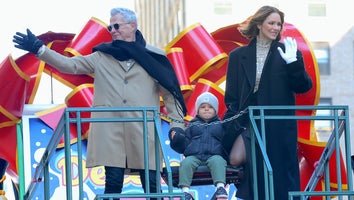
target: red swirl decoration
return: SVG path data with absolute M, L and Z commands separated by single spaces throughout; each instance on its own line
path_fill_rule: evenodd
M 0 137 L 2 142 L 9 145 L 0 145 L 0 157 L 9 162 L 8 173 L 17 176 L 16 145 L 16 124 L 21 118 L 24 104 L 32 104 L 35 97 L 42 73 L 51 73 L 54 78 L 73 89 L 71 93 L 66 97 L 66 102 L 59 107 L 38 113 L 39 118 L 54 130 L 65 107 L 91 107 L 93 97 L 93 75 L 70 75 L 61 73 L 47 64 L 37 59 L 33 55 L 28 53 L 15 60 L 9 55 L 0 65 L 0 86 L 2 93 L 0 100 Z M 207 32 L 202 25 L 198 23 L 186 28 L 164 48 L 176 72 L 184 96 L 188 111 L 186 121 L 190 121 L 196 112 L 194 103 L 197 96 L 203 92 L 208 91 L 214 94 L 219 99 L 220 105 L 218 115 L 222 117 L 226 109 L 223 102 L 224 90 L 218 86 L 225 81 L 228 54 L 236 47 L 247 45 L 249 41 L 240 35 L 237 30 L 238 24 L 223 27 L 211 33 Z M 100 43 L 110 41 L 111 37 L 105 23 L 95 18 L 91 18 L 79 34 L 58 33 L 48 32 L 38 37 L 50 48 L 66 56 L 85 55 L 91 53 L 92 47 Z M 301 173 L 301 186 L 305 187 L 324 148 L 325 144 L 316 141 L 313 122 L 298 122 L 299 130 L 299 153 Z M 312 51 L 308 42 L 301 32 L 289 23 L 285 23 L 282 38 L 290 36 L 295 38 L 303 55 L 306 68 L 312 79 L 314 86 L 309 92 L 297 96 L 296 105 L 317 105 L 320 94 L 319 76 L 317 64 Z M 73 124 L 72 129 L 71 141 L 76 143 L 77 137 L 76 128 Z M 86 138 L 89 126 L 84 124 L 82 128 L 82 137 Z M 335 162 L 331 161 L 330 168 L 331 174 L 336 174 Z M 341 162 L 343 185 L 346 185 L 345 174 L 345 168 Z M 309 111 L 298 111 L 297 115 L 315 115 Z M 319 183 L 316 190 L 322 190 L 323 184 Z M 333 188 L 336 188 L 335 179 L 331 179 Z M 161 113 L 166 111 L 161 101 Z M 83 113 L 83 117 L 90 117 L 90 113 Z M 58 147 L 62 147 L 62 141 Z

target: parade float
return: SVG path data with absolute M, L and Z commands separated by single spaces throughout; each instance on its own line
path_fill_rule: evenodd
M 7 190 L 0 187 L 1 194 L 18 192 L 19 178 L 19 154 L 23 153 L 25 174 L 23 179 L 26 186 L 31 182 L 42 154 L 65 108 L 70 107 L 88 107 L 92 106 L 94 75 L 75 75 L 63 74 L 44 62 L 39 60 L 32 53 L 27 53 L 15 59 L 9 54 L 0 65 L 0 86 L 2 94 L 0 98 L 0 136 L 1 140 L 0 151 L 1 164 L 0 185 L 7 177 L 13 184 L 13 190 Z M 186 118 L 186 122 L 192 119 L 196 112 L 194 105 L 196 97 L 203 92 L 208 91 L 216 95 L 220 102 L 219 115 L 221 119 L 226 109 L 223 103 L 224 91 L 221 86 L 225 80 L 227 65 L 228 54 L 235 48 L 248 44 L 249 40 L 241 36 L 237 29 L 238 24 L 222 27 L 210 33 L 206 31 L 202 24 L 197 23 L 186 28 L 164 47 L 165 51 L 175 70 L 184 96 L 188 111 Z M 89 55 L 93 47 L 103 42 L 111 42 L 111 35 L 106 29 L 107 24 L 96 18 L 92 17 L 78 34 L 46 32 L 38 36 L 48 47 L 66 56 Z M 301 173 L 301 187 L 304 189 L 326 144 L 317 140 L 313 121 L 308 120 L 298 122 L 299 138 L 299 162 Z M 306 93 L 297 95 L 296 105 L 318 105 L 320 90 L 319 74 L 313 52 L 309 43 L 301 32 L 291 24 L 285 23 L 282 38 L 289 36 L 296 38 L 299 50 L 303 53 L 305 67 L 313 82 L 313 88 Z M 33 105 L 43 72 L 72 90 L 66 97 L 62 105 Z M 65 169 L 64 161 L 63 142 L 59 143 L 54 158 L 50 162 L 51 186 L 51 199 L 60 199 L 60 195 L 65 189 L 64 173 Z M 103 168 L 98 167 L 91 169 L 84 169 L 85 196 L 89 199 L 93 199 L 94 195 L 103 193 L 104 181 L 104 175 Z M 166 148 L 171 166 L 176 166 L 183 157 L 170 149 L 167 134 L 169 126 L 168 120 L 162 120 L 163 141 L 162 146 Z M 85 146 L 89 126 L 84 126 L 81 133 L 76 133 L 76 128 L 72 125 L 70 137 L 73 152 L 71 160 L 77 159 L 75 152 L 78 134 L 81 134 Z M 142 192 L 139 178 L 133 175 L 125 178 L 124 192 Z M 212 196 L 213 186 L 194 186 L 190 189 L 194 194 L 202 199 Z M 19 152 L 17 131 L 22 132 L 23 142 L 23 152 Z M 233 199 L 237 188 L 229 184 L 229 198 Z M 315 111 L 297 111 L 297 115 L 315 115 Z M 76 180 L 73 176 L 73 191 L 78 190 Z M 160 111 L 164 117 L 165 109 L 162 101 Z M 320 191 L 324 188 L 320 182 L 315 189 Z M 332 165 L 331 171 L 335 170 L 336 166 Z M 86 158 L 84 150 L 82 158 Z M 341 182 L 346 185 L 346 179 Z M 36 197 L 41 200 L 41 194 Z M 332 183 L 333 187 L 336 187 L 336 183 Z M 345 169 L 341 171 L 345 173 Z

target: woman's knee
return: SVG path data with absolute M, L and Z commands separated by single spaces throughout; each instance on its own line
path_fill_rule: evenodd
M 230 165 L 235 166 L 239 166 L 243 164 L 244 160 L 238 156 L 230 156 Z
M 240 135 L 236 140 L 234 144 L 230 153 L 230 158 L 229 156 L 230 162 L 230 164 L 234 166 L 238 166 L 241 165 L 245 162 L 246 158 L 246 154 L 245 145 L 242 136 Z

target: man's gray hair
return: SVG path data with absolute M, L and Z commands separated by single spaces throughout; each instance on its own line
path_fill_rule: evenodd
M 117 15 L 117 14 L 121 14 L 122 15 L 124 20 L 128 23 L 131 22 L 135 22 L 137 26 L 137 20 L 136 13 L 134 11 L 127 8 L 123 8 L 117 7 L 119 8 L 115 8 L 111 9 L 111 17 Z

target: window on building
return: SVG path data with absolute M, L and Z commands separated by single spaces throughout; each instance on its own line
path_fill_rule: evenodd
M 327 141 L 328 138 L 332 132 L 333 128 L 333 121 L 331 120 L 315 120 L 315 122 L 314 123 L 318 139 L 321 141 Z M 328 106 L 332 105 L 332 98 L 320 98 L 319 104 L 317 105 L 322 106 Z M 333 116 L 332 110 L 317 110 L 316 112 L 316 116 Z
M 308 6 L 308 16 L 313 17 L 325 17 L 326 15 L 326 4 L 324 3 L 309 3 Z
M 312 45 L 315 56 L 318 66 L 320 74 L 321 75 L 330 75 L 330 56 L 329 43 L 327 42 L 313 42 Z
M 216 0 L 214 3 L 214 13 L 217 15 L 231 15 L 232 13 L 232 4 L 231 0 Z

